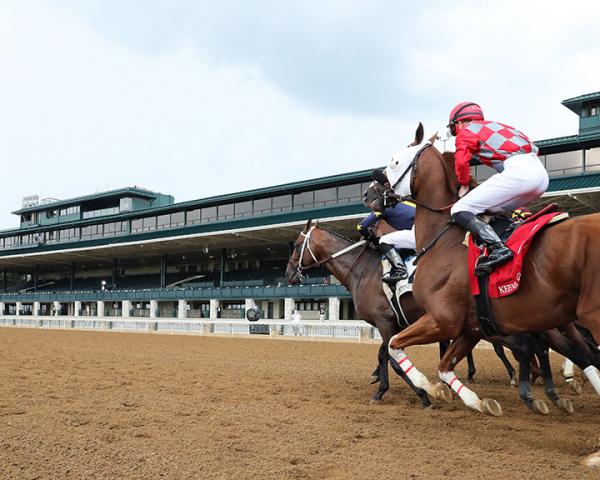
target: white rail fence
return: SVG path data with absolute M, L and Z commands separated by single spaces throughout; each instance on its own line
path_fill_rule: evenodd
M 119 317 L 33 316 L 24 316 L 6 315 L 0 317 L 0 327 L 55 329 L 68 329 L 129 332 L 207 335 L 261 335 L 275 337 L 303 337 L 311 339 L 335 339 L 359 342 L 382 341 L 378 330 L 364 321 L 333 321 L 329 322 L 307 321 L 296 323 L 284 320 L 261 320 L 257 322 L 249 322 L 245 320 L 223 319 L 163 319 Z

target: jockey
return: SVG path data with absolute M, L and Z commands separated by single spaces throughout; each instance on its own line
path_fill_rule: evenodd
M 513 257 L 513 253 L 500 239 L 491 227 L 476 215 L 486 212 L 498 213 L 511 210 L 537 199 L 546 191 L 549 183 L 548 174 L 537 155 L 538 148 L 524 134 L 510 126 L 491 121 L 485 121 L 481 107 L 474 102 L 463 102 L 454 107 L 450 114 L 448 126 L 452 135 L 456 137 L 455 168 L 460 188 L 458 194 L 459 200 L 453 205 L 451 212 L 453 221 L 473 234 L 475 238 L 487 247 L 487 256 L 479 259 L 477 263 L 477 273 L 481 274 L 490 272 L 494 266 L 505 263 Z M 476 188 L 470 190 L 470 165 L 482 164 L 490 166 L 498 172 Z
M 364 238 L 378 245 L 378 249 L 389 261 L 392 267 L 388 275 L 384 276 L 383 281 L 389 284 L 393 284 L 408 277 L 406 266 L 401 256 L 396 250 L 396 248 L 414 250 L 416 249 L 416 244 L 414 230 L 415 204 L 408 202 L 400 202 L 393 206 L 385 206 L 381 212 L 369 205 L 374 211 L 364 219 L 357 225 L 357 229 Z M 375 226 L 380 220 L 384 220 L 396 231 L 383 235 L 377 241 L 377 237 L 371 232 L 370 228 Z

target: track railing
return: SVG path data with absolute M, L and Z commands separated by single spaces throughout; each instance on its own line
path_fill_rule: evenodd
M 54 316 L 26 316 L 4 315 L 0 317 L 0 327 L 55 329 L 67 329 L 128 332 L 209 335 L 251 335 L 277 337 L 290 337 L 314 339 L 334 339 L 360 342 L 369 341 L 381 341 L 377 329 L 363 321 L 305 321 L 297 323 L 285 320 L 271 320 L 267 319 L 256 322 L 234 319 L 199 319 L 110 317 Z

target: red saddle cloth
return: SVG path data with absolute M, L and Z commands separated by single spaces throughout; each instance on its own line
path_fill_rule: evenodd
M 559 212 L 553 212 L 540 215 L 537 215 L 526 221 L 515 230 L 506 242 L 506 246 L 510 248 L 514 254 L 513 259 L 505 264 L 499 266 L 489 275 L 489 284 L 488 293 L 490 298 L 498 298 L 507 296 L 517 291 L 520 285 L 522 265 L 526 254 L 536 233 L 542 230 L 554 217 L 565 214 Z M 468 264 L 470 279 L 470 286 L 472 295 L 478 295 L 480 292 L 477 278 L 474 273 L 475 265 L 477 259 L 482 253 L 482 249 L 476 246 L 470 234 L 468 244 Z

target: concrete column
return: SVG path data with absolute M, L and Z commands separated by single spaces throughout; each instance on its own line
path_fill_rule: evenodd
M 177 318 L 182 319 L 188 318 L 187 317 L 187 301 L 185 300 L 178 300 L 178 305 Z
M 158 303 L 156 300 L 150 300 L 150 318 L 155 318 L 157 317 Z
M 220 304 L 220 301 L 216 299 L 210 299 L 209 308 L 209 318 L 212 319 L 216 319 L 217 317 L 217 309 Z
M 5 307 L 6 309 L 5 302 L 0 302 L 0 315 L 3 315 L 5 312 Z
M 274 301 L 273 310 L 273 319 L 279 319 L 283 317 L 281 317 L 280 306 L 280 302 L 281 301 L 278 300 Z
M 295 308 L 295 300 L 292 298 L 285 298 L 284 301 L 284 319 L 287 320 L 291 320 L 293 311 Z
M 33 314 L 34 316 L 38 316 L 40 313 L 40 303 L 39 301 L 35 301 L 34 303 L 33 301 Z
M 99 300 L 97 302 L 97 309 L 96 314 L 98 317 L 102 317 L 105 315 L 104 302 L 105 301 Z
M 61 303 L 57 301 L 55 301 L 53 302 L 54 310 L 54 315 L 56 316 L 60 315 Z
M 74 304 L 74 316 L 79 317 L 81 313 L 82 306 L 82 302 L 80 301 L 75 301 Z
M 332 297 L 330 298 L 329 299 L 329 314 L 328 319 L 331 321 L 335 321 L 340 319 L 340 299 L 337 297 Z
M 22 308 L 22 302 L 16 302 L 16 315 L 19 316 L 20 316 L 21 313 L 20 312 Z
M 122 303 L 122 317 L 130 317 L 131 301 L 127 300 L 123 300 Z

